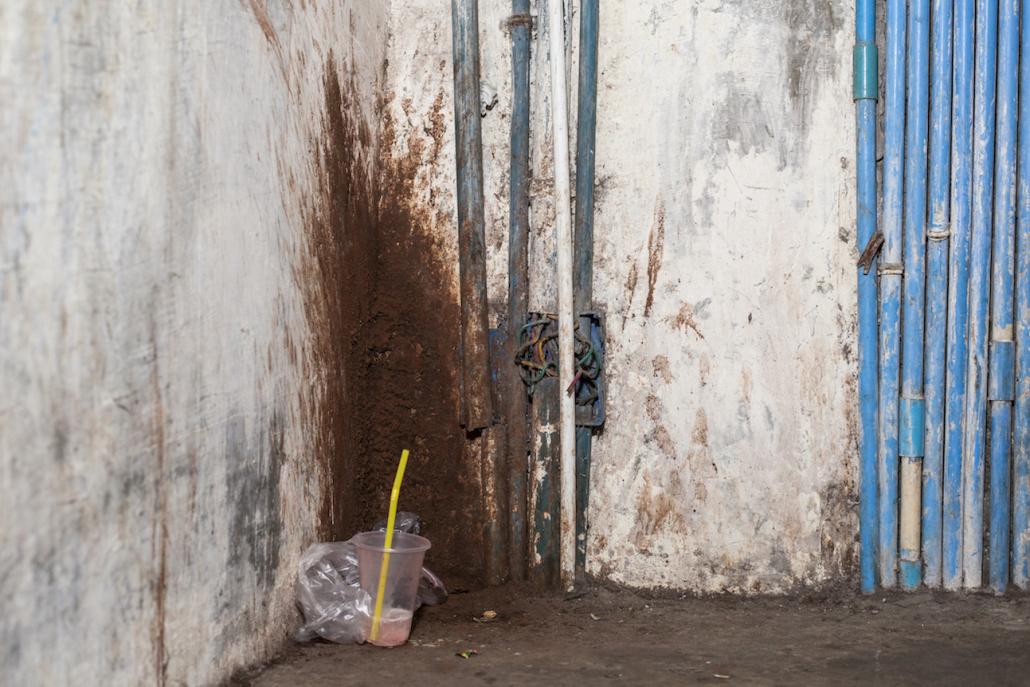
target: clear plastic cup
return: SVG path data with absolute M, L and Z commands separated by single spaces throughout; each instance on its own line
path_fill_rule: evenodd
M 424 555 L 431 545 L 429 540 L 419 536 L 398 531 L 394 532 L 390 550 L 385 548 L 385 531 L 358 533 L 351 539 L 357 550 L 360 586 L 370 597 L 370 617 L 366 638 L 369 643 L 387 647 L 402 645 L 409 636 L 413 614 L 416 607 L 418 589 Z M 376 604 L 382 562 L 386 553 L 390 553 L 378 635 L 374 641 L 371 636 L 372 614 Z

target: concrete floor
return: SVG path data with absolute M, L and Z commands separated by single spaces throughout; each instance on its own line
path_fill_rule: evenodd
M 505 588 L 452 596 L 445 605 L 421 610 L 408 645 L 394 649 L 321 643 L 291 647 L 281 659 L 262 672 L 235 678 L 235 684 L 265 687 L 348 684 L 390 687 L 409 685 L 561 685 L 632 684 L 675 685 L 694 684 L 801 685 L 1030 685 L 1030 599 L 967 595 L 919 594 L 813 600 L 781 599 L 651 599 L 625 592 L 594 590 L 578 598 L 542 597 L 527 589 Z M 487 610 L 497 611 L 498 619 L 487 624 L 473 620 Z M 466 660 L 455 653 L 472 648 L 479 653 Z

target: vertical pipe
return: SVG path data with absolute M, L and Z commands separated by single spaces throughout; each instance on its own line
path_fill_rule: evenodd
M 1011 430 L 1014 395 L 1014 343 L 1013 330 L 1016 154 L 1019 41 L 1019 0 L 1001 0 L 999 10 L 996 131 L 994 195 L 994 225 L 991 266 L 991 312 L 988 392 L 990 425 L 989 584 L 996 593 L 1004 593 L 1009 576 L 1010 472 Z
M 454 78 L 455 134 L 457 173 L 457 207 L 461 311 L 463 412 L 464 426 L 469 433 L 491 425 L 493 413 L 490 385 L 483 190 L 483 173 L 480 110 L 480 85 L 477 0 L 452 0 L 452 45 Z
M 530 0 L 512 0 L 512 16 L 509 23 L 512 39 L 512 116 L 510 138 L 511 162 L 509 200 L 508 309 L 508 339 L 513 353 L 518 344 L 518 334 L 528 314 L 528 257 L 530 169 L 529 160 L 530 84 Z M 527 397 L 517 369 L 509 359 L 507 370 L 510 379 L 506 423 L 508 438 L 510 526 L 509 537 L 509 554 L 511 574 L 515 580 L 526 579 L 526 562 L 528 446 L 527 437 Z
M 968 354 L 968 298 L 973 138 L 974 0 L 954 0 L 953 54 L 951 232 L 949 260 L 946 371 L 945 437 L 942 556 L 942 582 L 945 589 L 956 590 L 962 586 L 962 487 L 964 424 L 964 409 L 966 393 L 966 366 Z
M 860 571 L 862 592 L 867 594 L 875 591 L 876 579 L 877 500 L 876 427 L 877 360 L 876 356 L 877 302 L 876 275 L 860 268 L 857 275 L 858 289 L 860 435 Z M 875 0 L 858 0 L 856 6 L 856 42 L 854 54 L 854 97 L 856 101 L 857 157 L 857 206 L 856 211 L 857 243 L 860 253 L 875 234 L 877 217 L 876 198 L 876 145 L 877 53 L 875 39 Z
M 878 439 L 879 485 L 879 573 L 882 586 L 889 589 L 897 586 L 898 521 L 899 343 L 899 330 L 902 264 L 902 216 L 905 98 L 905 57 L 906 33 L 905 0 L 887 0 L 887 46 L 885 88 L 885 141 L 883 183 L 883 255 L 880 267 L 879 414 Z
M 599 0 L 582 0 L 580 10 L 576 177 L 574 248 L 575 273 L 574 292 L 575 308 L 578 315 L 593 310 L 592 293 L 593 261 L 593 226 L 595 163 L 599 13 Z M 576 517 L 576 580 L 585 579 L 587 524 L 587 514 L 592 443 L 592 429 L 588 427 L 576 427 L 577 498 Z M 591 324 L 589 318 L 580 317 L 579 322 L 582 333 L 588 337 Z
M 508 434 L 504 426 L 496 425 L 482 430 L 479 442 L 480 452 L 480 471 L 483 503 L 482 514 L 484 539 L 488 547 L 485 560 L 485 575 L 488 585 L 498 585 L 505 583 L 509 578 L 510 567 L 508 534 L 510 529 L 508 481 Z M 492 328 L 489 332 L 492 403 L 495 408 L 507 408 L 506 400 L 510 394 L 506 393 L 507 385 L 504 377 L 511 360 L 506 330 Z
M 562 583 L 567 589 L 574 582 L 575 550 L 575 455 L 575 399 L 568 389 L 573 385 L 575 364 L 573 346 L 574 311 L 573 294 L 573 242 L 571 220 L 569 149 L 564 12 L 562 0 L 548 0 L 552 98 L 554 184 L 559 314 L 560 443 L 560 471 L 561 491 L 560 564 Z
M 1013 464 L 1012 583 L 1024 591 L 1030 588 L 1030 7 L 1024 7 L 1021 17 L 1021 59 L 1019 76 L 1018 155 L 1018 218 L 1016 244 L 1016 282 L 1015 302 L 1016 318 L 1015 405 L 1013 453 Z
M 988 313 L 994 154 L 998 0 L 977 0 L 975 49 L 972 220 L 969 296 L 969 346 L 965 408 L 965 440 L 963 456 L 963 571 L 965 588 L 981 587 L 984 522 L 985 424 L 987 389 L 987 317 Z
M 592 308 L 593 246 L 593 230 L 595 162 L 599 13 L 598 0 L 582 0 L 579 12 L 580 18 L 577 130 L 575 223 L 575 303 L 578 310 L 583 311 Z
M 950 204 L 949 200 L 952 44 L 952 0 L 933 0 L 932 9 L 928 207 L 926 322 L 924 395 L 926 407 L 926 428 L 923 465 L 922 528 L 923 582 L 929 587 L 940 587 L 942 579 L 942 484 L 944 436 L 946 325 Z
M 532 455 L 532 488 L 530 513 L 533 517 L 533 535 L 529 544 L 528 578 L 539 586 L 550 589 L 557 585 L 559 575 L 559 520 L 557 516 L 560 506 L 558 490 L 559 476 L 559 454 L 560 446 L 558 427 L 560 411 L 558 406 L 559 384 L 554 377 L 546 377 L 537 384 L 534 392 L 532 407 L 536 432 L 533 442 Z
M 902 365 L 901 371 L 902 381 L 899 424 L 899 452 L 901 459 L 900 528 L 900 576 L 902 588 L 910 590 L 918 587 L 921 580 L 921 548 L 920 544 L 922 464 L 925 434 L 925 409 L 923 391 L 924 317 L 925 295 L 925 253 L 929 63 L 929 0 L 912 0 L 909 4 L 907 70 L 907 101 L 905 159 L 905 194 Z

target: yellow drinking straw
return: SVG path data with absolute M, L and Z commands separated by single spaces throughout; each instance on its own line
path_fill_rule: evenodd
M 403 478 L 409 451 L 405 448 L 402 452 L 392 489 L 385 535 L 384 550 L 382 560 L 370 635 L 370 640 L 375 641 L 378 637 L 380 628 L 382 609 L 389 564 L 389 549 L 391 548 L 400 489 Z

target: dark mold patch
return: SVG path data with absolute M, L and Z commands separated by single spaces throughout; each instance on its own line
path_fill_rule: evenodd
M 720 78 L 720 85 L 724 93 L 711 120 L 712 124 L 712 140 L 727 144 L 732 141 L 738 144 L 740 154 L 763 153 L 776 139 L 768 123 L 772 119 L 763 110 L 763 103 L 758 94 L 744 89 L 738 75 L 726 74 Z
M 259 431 L 256 443 L 251 441 L 245 417 L 235 412 L 230 415 L 225 428 L 225 455 L 228 472 L 226 485 L 228 502 L 232 509 L 228 534 L 228 569 L 240 575 L 246 566 L 255 572 L 259 592 L 271 589 L 275 582 L 279 559 L 282 530 L 280 510 L 280 471 L 283 460 L 283 429 L 278 413 L 274 412 L 267 422 L 260 418 L 254 430 Z M 258 430 L 267 426 L 267 434 Z
M 68 446 L 68 433 L 66 424 L 62 419 L 56 425 L 53 431 L 53 454 L 54 462 L 60 465 L 64 464 L 67 460 Z
M 165 471 L 166 459 L 165 428 L 167 419 L 165 414 L 163 389 L 160 376 L 158 343 L 156 322 L 152 313 L 149 322 L 149 337 L 154 359 L 150 367 L 150 382 L 153 395 L 152 433 L 156 463 L 153 474 L 156 502 L 151 532 L 152 558 L 158 564 L 153 583 L 154 615 L 152 633 L 153 656 L 156 685 L 163 686 L 167 680 L 166 613 L 167 585 L 167 555 L 169 542 L 168 521 L 168 476 Z
M 784 24 L 790 29 L 785 47 L 788 91 L 792 103 L 798 116 L 798 123 L 807 131 L 808 118 L 811 110 L 811 98 L 817 91 L 818 85 L 835 68 L 840 57 L 834 46 L 834 37 L 842 28 L 842 17 L 835 14 L 835 3 L 818 0 L 803 0 L 791 2 L 778 3 Z
M 392 478 L 402 448 L 411 450 L 400 507 L 420 513 L 425 524 L 424 534 L 434 542 L 428 561 L 453 584 L 472 585 L 482 581 L 482 546 L 478 463 L 465 448 L 465 436 L 459 424 L 459 306 L 453 285 L 453 266 L 447 262 L 435 228 L 451 221 L 419 192 L 418 172 L 432 167 L 441 150 L 445 130 L 444 99 L 441 93 L 422 127 L 413 127 L 404 153 L 393 157 L 394 125 L 380 102 L 381 130 L 377 145 L 360 110 L 358 87 L 353 74 L 341 76 L 331 53 L 324 68 L 325 111 L 315 164 L 316 191 L 307 210 L 309 260 L 299 270 L 311 340 L 308 377 L 319 385 L 315 406 L 306 409 L 319 461 L 326 467 L 330 482 L 324 506 L 323 537 L 340 540 L 368 527 L 385 514 Z

